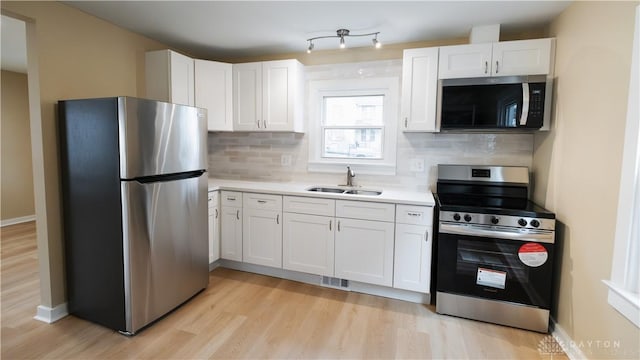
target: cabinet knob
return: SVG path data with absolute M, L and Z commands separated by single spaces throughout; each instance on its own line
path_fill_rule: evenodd
M 405 128 L 409 127 L 408 126 L 408 119 L 406 116 L 404 120 L 405 124 Z
M 218 216 L 218 209 L 214 209 L 215 211 L 215 217 L 217 220 Z
M 331 232 L 332 228 L 332 220 L 330 220 L 329 223 L 329 229 Z
M 266 120 L 263 120 L 263 128 L 266 129 L 267 127 L 267 125 Z
M 238 209 L 236 214 L 237 220 L 240 220 L 239 213 L 239 209 Z
M 488 61 L 485 61 L 485 68 L 484 73 L 487 74 L 488 72 Z
M 277 214 L 276 223 L 279 224 L 279 214 Z
M 257 127 L 260 128 L 261 128 L 260 124 L 260 120 L 256 120 L 257 123 Z
M 340 231 L 340 221 L 338 221 L 337 224 L 337 230 Z
M 496 61 L 496 66 L 495 71 L 496 75 L 499 71 L 499 61 Z

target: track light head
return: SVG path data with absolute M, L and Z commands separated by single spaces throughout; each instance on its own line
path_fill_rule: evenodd
M 308 49 L 307 48 L 307 53 L 311 53 L 314 47 L 314 45 L 312 41 L 310 39 Z
M 375 48 L 381 48 L 382 44 L 377 40 L 377 32 L 373 40 L 372 41 Z
M 342 50 L 343 49 L 346 47 L 345 41 L 343 36 L 341 37 L 340 38 L 340 42 L 339 46 Z

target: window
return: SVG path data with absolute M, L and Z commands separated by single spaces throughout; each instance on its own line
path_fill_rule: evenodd
M 638 270 L 640 266 L 640 106 L 637 100 L 640 96 L 640 48 L 638 44 L 640 40 L 640 5 L 636 9 L 635 37 L 632 55 L 632 66 L 631 70 L 627 116 L 623 155 L 616 229 L 612 267 L 611 281 L 605 281 L 609 289 L 608 300 L 609 304 L 640 328 L 640 282 Z
M 383 158 L 383 136 L 384 132 L 383 111 L 384 95 L 373 95 L 371 96 L 328 96 L 323 98 L 323 117 L 321 127 L 321 131 L 323 135 L 322 158 L 349 158 L 356 159 L 360 158 L 379 159 Z
M 320 80 L 310 82 L 310 132 L 309 171 L 342 172 L 347 164 L 361 173 L 395 175 L 395 154 L 398 105 L 398 78 L 380 78 L 376 79 Z

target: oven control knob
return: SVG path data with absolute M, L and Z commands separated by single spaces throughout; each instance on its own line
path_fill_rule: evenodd
M 457 213 L 453 215 L 453 219 L 456 221 L 460 221 L 461 217 L 458 213 Z
M 494 223 L 494 225 L 499 223 L 499 218 L 497 217 L 491 217 L 491 220 L 490 220 L 493 225 Z
M 518 220 L 518 224 L 521 226 L 523 226 L 523 227 L 527 225 L 527 221 L 526 220 L 521 218 L 521 219 Z
M 530 225 L 536 228 L 540 226 L 540 222 L 539 221 L 534 219 L 535 220 L 531 220 Z
M 466 222 L 470 222 L 472 219 L 472 217 L 470 215 L 466 214 L 464 215 L 464 219 Z

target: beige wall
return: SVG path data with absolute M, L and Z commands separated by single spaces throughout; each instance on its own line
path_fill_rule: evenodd
M 31 216 L 35 214 L 34 205 L 34 196 L 31 154 L 27 79 L 27 75 L 3 70 L 0 75 L 1 81 L 1 131 L 0 148 L 1 178 L 1 207 L 0 214 L 2 220 Z
M 35 35 L 37 43 L 41 114 L 41 139 L 33 139 L 43 143 L 42 155 L 44 164 L 44 199 L 36 199 L 36 212 L 39 230 L 38 254 L 40 262 L 42 305 L 52 307 L 65 302 L 62 234 L 57 134 L 55 103 L 61 99 L 113 96 L 123 95 L 134 96 L 144 96 L 144 51 L 167 48 L 162 44 L 135 34 L 57 2 L 21 2 L 1 1 L 1 8 L 6 14 L 26 18 L 35 23 Z M 46 234 L 45 243 L 41 243 L 41 234 Z
M 548 134 L 540 133 L 536 135 L 534 150 L 535 200 L 555 212 L 560 225 L 558 231 L 562 256 L 559 281 L 556 285 L 557 310 L 554 315 L 560 327 L 577 343 L 600 340 L 619 341 L 620 348 L 584 344 L 579 348 L 588 358 L 639 358 L 640 332 L 632 323 L 614 310 L 607 302 L 607 289 L 601 280 L 610 278 L 619 185 L 628 93 L 636 2 L 575 2 L 551 24 L 550 35 L 557 38 L 555 75 L 554 114 L 552 129 Z

